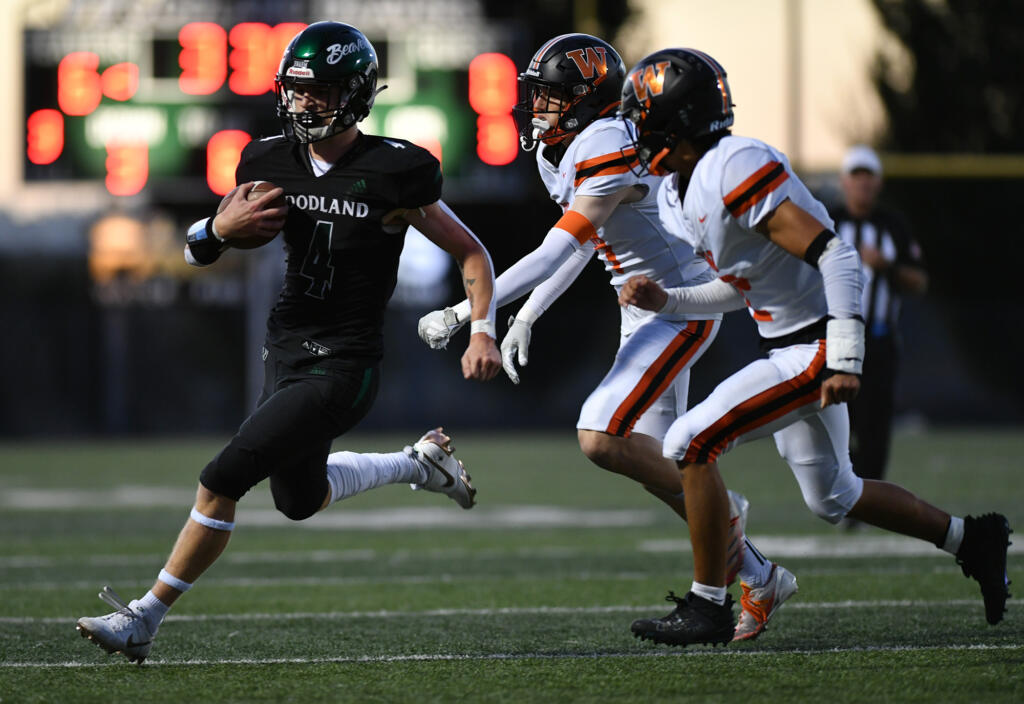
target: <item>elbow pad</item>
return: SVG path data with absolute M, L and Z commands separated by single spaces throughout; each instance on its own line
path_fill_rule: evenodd
M 219 257 L 225 246 L 223 242 L 216 233 L 213 227 L 213 218 L 206 218 L 194 223 L 187 232 L 185 258 L 188 263 L 195 266 L 206 266 L 215 262 Z

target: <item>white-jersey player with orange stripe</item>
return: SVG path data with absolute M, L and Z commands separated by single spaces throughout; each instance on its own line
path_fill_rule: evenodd
M 771 434 L 798 481 L 806 504 L 816 514 L 834 524 L 845 516 L 931 542 L 954 555 L 966 574 L 980 583 L 989 623 L 1000 621 L 1007 597 L 1005 569 L 1009 527 L 1004 515 L 957 518 L 891 483 L 860 479 L 852 470 L 848 449 L 849 427 L 845 402 L 857 396 L 864 350 L 864 324 L 860 312 L 862 286 L 861 263 L 854 249 L 835 236 L 829 214 L 802 184 L 781 152 L 760 141 L 729 135 L 734 112 L 724 69 L 708 55 L 692 49 L 665 49 L 647 57 L 631 70 L 624 84 L 620 114 L 636 127 L 635 154 L 650 172 L 672 172 L 659 191 L 659 208 L 665 226 L 706 258 L 719 277 L 710 283 L 667 290 L 643 275 L 629 279 L 620 292 L 620 303 L 660 312 L 722 312 L 747 307 L 756 322 L 767 358 L 754 361 L 722 382 L 702 401 L 673 423 L 664 441 L 664 455 L 676 461 L 682 473 L 694 562 L 694 581 L 689 593 L 670 616 L 633 622 L 636 636 L 674 644 L 727 642 L 734 634 L 723 553 L 726 497 L 717 466 L 719 456 L 738 443 Z M 780 602 L 779 584 L 757 587 L 743 583 L 743 612 L 738 630 L 761 630 Z
M 721 282 L 730 285 L 731 306 L 746 306 L 756 323 L 769 359 L 756 361 L 731 377 L 673 426 L 665 442 L 665 455 L 688 462 L 711 463 L 733 445 L 775 433 L 780 450 L 790 463 L 813 510 L 832 522 L 838 522 L 859 498 L 862 486 L 849 463 L 845 405 L 820 406 L 822 376 L 826 367 L 825 342 L 828 308 L 822 273 L 773 242 L 758 229 L 763 220 L 788 201 L 820 223 L 819 229 L 830 230 L 834 226 L 826 211 L 793 172 L 786 157 L 773 147 L 754 139 L 726 135 L 701 157 L 687 183 L 685 197 L 680 204 L 678 173 L 664 179 L 659 196 L 663 221 L 670 231 L 693 246 L 714 268 Z M 810 433 L 795 421 L 819 415 L 824 434 Z M 850 279 L 857 294 L 840 313 L 852 317 L 859 314 L 859 280 Z M 819 496 L 821 487 L 828 487 L 827 497 Z
M 598 230 L 581 223 L 577 240 L 586 237 L 572 263 L 580 268 L 566 268 L 534 291 L 516 318 L 533 322 L 568 285 L 593 253 L 602 261 L 616 292 L 630 276 L 642 274 L 670 286 L 686 286 L 713 280 L 713 274 L 705 261 L 695 255 L 691 246 L 667 233 L 658 218 L 657 190 L 662 179 L 648 175 L 637 176 L 631 136 L 622 120 L 601 117 L 585 127 L 563 151 L 549 146 L 537 151 L 538 170 L 550 196 L 566 210 L 560 223 L 570 231 L 582 217 L 572 208 L 579 197 L 599 198 L 634 188 L 638 199 L 616 206 Z M 655 314 L 632 307 L 621 308 L 620 350 L 613 368 L 583 406 L 577 428 L 626 437 L 635 431 L 661 440 L 671 423 L 686 409 L 689 369 L 716 336 L 721 318 L 720 314 Z M 498 306 L 506 302 L 499 276 Z M 560 153 L 562 157 L 554 163 L 548 159 Z
M 642 275 L 669 287 L 695 286 L 715 279 L 712 270 L 686 242 L 668 233 L 658 217 L 657 192 L 661 179 L 639 171 L 629 126 L 613 117 L 625 68 L 611 46 L 593 36 L 574 34 L 554 38 L 539 50 L 520 79 L 527 93 L 516 109 L 525 128 L 524 143 L 541 144 L 536 156 L 539 173 L 552 199 L 562 207 L 563 214 L 538 247 L 496 278 L 496 295 L 499 307 L 533 291 L 512 322 L 502 345 L 503 364 L 512 381 L 519 383 L 515 360 L 525 366 L 532 324 L 577 276 L 594 254 L 603 262 L 616 292 L 631 276 Z M 680 478 L 677 468 L 660 453 L 667 428 L 686 410 L 690 369 L 710 345 L 720 328 L 721 314 L 655 313 L 628 307 L 622 310 L 619 349 L 611 369 L 583 404 L 577 426 L 581 450 L 600 467 L 634 478 L 683 516 Z M 732 519 L 736 529 L 727 550 L 732 571 L 743 575 L 747 568 L 767 571 L 765 559 L 742 536 L 741 516 L 746 500 L 734 494 Z M 468 300 L 451 308 L 426 315 L 420 322 L 420 336 L 433 347 L 442 347 L 467 316 Z

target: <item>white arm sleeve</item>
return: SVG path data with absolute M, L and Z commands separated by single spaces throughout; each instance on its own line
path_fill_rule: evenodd
M 861 309 L 861 298 L 863 281 L 859 256 L 854 248 L 837 237 L 833 236 L 818 259 L 818 267 L 823 277 L 826 302 L 831 319 L 826 323 L 826 366 L 832 370 L 855 374 L 861 374 L 865 351 L 864 324 Z
M 554 274 L 535 288 L 529 298 L 520 310 L 516 317 L 532 324 L 573 283 L 596 252 L 593 241 L 589 241 L 568 258 L 558 269 Z
M 697 285 L 665 289 L 668 296 L 667 303 L 657 312 L 672 314 L 697 313 L 721 313 L 740 309 L 746 306 L 744 298 L 735 287 L 721 279 L 716 279 L 709 282 Z
M 828 242 L 818 260 L 817 264 L 823 278 L 826 301 L 829 315 L 836 319 L 844 319 L 862 317 L 861 304 L 863 281 L 859 257 L 855 249 L 835 235 Z
M 464 229 L 468 235 L 474 239 L 485 253 L 492 282 L 494 282 L 494 269 L 493 262 L 488 251 L 468 226 L 465 225 L 456 215 L 443 201 L 439 200 L 438 204 L 442 211 L 444 212 Z M 496 337 L 494 323 L 496 316 L 498 289 L 496 283 L 492 285 L 492 294 L 485 320 L 490 322 L 489 330 L 492 337 Z M 465 320 L 469 318 L 471 311 L 468 301 L 466 301 L 466 310 L 464 316 L 460 315 L 458 320 Z
M 496 304 L 499 308 L 520 297 L 554 274 L 572 253 L 579 249 L 580 245 L 571 233 L 556 227 L 551 229 L 539 247 L 523 257 L 498 277 L 495 283 L 495 294 Z M 468 301 L 465 300 L 453 307 L 460 323 L 468 317 L 470 309 Z

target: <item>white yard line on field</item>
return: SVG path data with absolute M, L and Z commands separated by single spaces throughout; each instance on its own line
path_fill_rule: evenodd
M 441 548 L 437 549 L 381 551 L 371 549 L 287 551 L 227 551 L 219 561 L 228 564 L 258 564 L 386 561 L 390 564 L 419 559 L 555 558 L 568 559 L 575 556 L 598 555 L 607 552 L 596 548 L 579 548 L 567 546 L 550 546 L 535 548 Z M 756 545 L 762 552 L 775 558 L 943 557 L 944 553 L 929 543 L 898 535 L 761 535 L 754 538 Z M 125 554 L 75 555 L 57 557 L 24 555 L 0 556 L 0 569 L 61 567 L 74 566 L 127 567 L 150 563 L 158 564 L 164 561 L 166 553 L 133 555 Z M 691 549 L 688 540 L 672 539 L 641 540 L 636 548 L 639 552 L 660 553 L 689 553 Z M 1010 555 L 1024 555 L 1024 539 L 1011 545 L 1008 551 Z
M 314 612 L 251 613 L 217 614 L 171 614 L 166 619 L 171 622 L 246 621 L 286 621 L 310 619 L 329 620 L 339 620 L 363 618 L 396 618 L 445 617 L 465 616 L 478 617 L 540 615 L 576 615 L 645 612 L 667 608 L 662 604 L 649 605 L 620 605 L 585 607 L 563 607 L 559 606 L 445 609 L 417 611 L 393 611 L 385 610 L 318 613 Z M 890 608 L 943 608 L 977 605 L 977 599 L 929 600 L 853 600 L 830 602 L 790 602 L 785 609 L 814 610 Z M 71 623 L 72 619 L 64 617 L 0 617 L 0 623 L 17 624 L 38 624 Z
M 688 651 L 684 650 L 653 650 L 642 652 L 552 653 L 507 653 L 451 654 L 438 653 L 322 658 L 237 658 L 174 660 L 148 659 L 144 667 L 226 665 L 321 664 L 344 664 L 447 661 L 499 661 L 601 659 L 606 658 L 695 657 L 713 656 L 720 657 L 746 657 L 790 655 L 819 655 L 853 653 L 905 653 L 936 651 L 1009 650 L 1024 650 L 1024 645 L 1016 644 L 997 645 L 950 644 L 939 646 L 878 646 L 818 649 L 768 650 L 744 650 L 712 649 Z M 0 668 L 83 668 L 129 666 L 118 658 L 115 662 L 93 662 L 71 661 L 53 663 L 43 662 L 0 662 Z

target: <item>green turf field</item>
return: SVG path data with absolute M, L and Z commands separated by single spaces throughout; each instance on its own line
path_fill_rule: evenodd
M 479 491 L 479 507 L 464 512 L 443 496 L 390 486 L 336 505 L 302 525 L 276 515 L 266 487 L 260 486 L 240 504 L 237 529 L 226 554 L 173 609 L 143 667 L 106 654 L 74 632 L 75 618 L 110 611 L 95 595 L 107 583 L 128 599 L 141 596 L 151 583 L 189 510 L 198 472 L 220 443 L 190 439 L 112 443 L 0 444 L 0 702 L 392 702 L 605 702 L 877 702 L 1024 702 L 1024 606 L 1013 599 L 1003 624 L 987 626 L 976 584 L 962 577 L 952 558 L 934 548 L 869 529 L 850 534 L 829 526 L 806 511 L 793 478 L 768 441 L 761 441 L 727 454 L 721 468 L 728 484 L 751 498 L 749 532 L 764 552 L 796 573 L 801 587 L 758 641 L 728 647 L 673 649 L 633 640 L 628 626 L 635 617 L 667 614 L 666 592 L 685 593 L 691 578 L 686 526 L 637 486 L 592 467 L 578 452 L 573 435 L 473 435 L 450 430 Z M 956 514 L 1003 511 L 1021 534 L 1010 555 L 1010 576 L 1024 594 L 1024 432 L 962 432 L 897 435 L 891 478 Z M 348 437 L 346 449 L 391 452 L 415 437 Z

